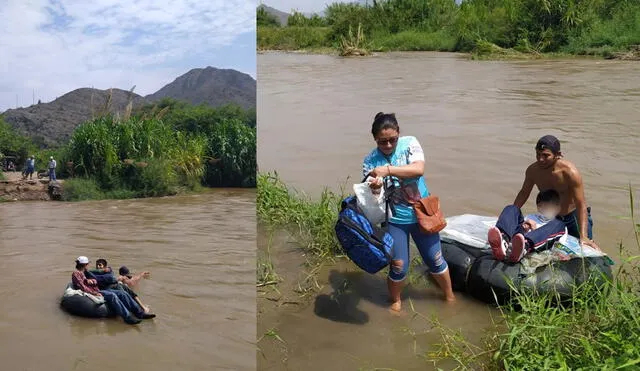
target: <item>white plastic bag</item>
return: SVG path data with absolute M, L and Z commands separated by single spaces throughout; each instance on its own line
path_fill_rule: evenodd
M 380 187 L 380 193 L 374 194 L 371 189 L 368 182 L 363 182 L 365 183 L 354 184 L 353 187 L 354 192 L 357 199 L 357 203 L 369 221 L 375 225 L 382 223 L 385 219 L 385 212 L 384 189 Z

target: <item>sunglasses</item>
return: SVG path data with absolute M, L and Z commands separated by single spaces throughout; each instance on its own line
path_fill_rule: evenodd
M 398 140 L 398 136 L 397 136 L 386 139 L 375 140 L 377 144 L 383 146 L 381 145 L 386 145 L 390 143 L 391 145 L 395 145 L 396 144 Z

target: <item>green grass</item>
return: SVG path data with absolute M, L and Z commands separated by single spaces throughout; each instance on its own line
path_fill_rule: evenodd
M 303 50 L 328 50 L 333 47 L 329 38 L 330 28 L 326 27 L 258 27 L 257 29 L 257 42 L 259 50 L 280 50 L 284 51 Z
M 397 33 L 382 33 L 377 35 L 373 35 L 371 43 L 373 51 L 379 51 L 383 52 L 390 51 L 446 51 L 451 52 L 456 50 L 457 37 L 441 31 L 431 32 L 426 32 L 410 30 Z
M 65 181 L 63 187 L 62 200 L 67 201 L 99 200 L 105 198 L 105 194 L 100 188 L 94 179 L 82 178 L 73 178 Z
M 443 360 L 455 360 L 459 369 L 518 370 L 608 370 L 619 369 L 640 363 L 640 310 L 640 297 L 638 293 L 638 271 L 629 276 L 619 278 L 615 281 L 608 280 L 597 290 L 588 283 L 574 289 L 572 302 L 564 307 L 552 305 L 553 297 L 520 293 L 513 304 L 500 308 L 501 315 L 487 332 L 482 345 L 469 343 L 459 331 L 437 325 L 443 340 L 426 356 L 436 364 Z
M 269 234 L 266 252 L 258 251 L 257 268 L 257 281 L 256 286 L 261 287 L 273 285 L 277 285 L 282 280 L 276 271 L 273 263 L 271 258 L 270 249 L 272 245 L 273 235 L 273 230 Z
M 337 219 L 338 212 L 343 196 L 328 190 L 322 192 L 319 199 L 315 200 L 289 189 L 279 178 L 277 174 L 266 173 L 268 174 L 259 174 L 257 181 L 257 195 L 256 204 L 259 221 L 271 229 L 285 229 L 290 232 L 300 247 L 315 257 L 323 258 L 341 255 L 341 249 L 335 236 L 334 226 Z

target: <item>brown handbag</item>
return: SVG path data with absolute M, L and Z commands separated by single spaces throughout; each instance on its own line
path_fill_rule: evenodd
M 437 233 L 444 229 L 447 224 L 440 207 L 439 197 L 432 195 L 421 199 L 413 205 L 420 228 L 421 232 L 429 234 Z

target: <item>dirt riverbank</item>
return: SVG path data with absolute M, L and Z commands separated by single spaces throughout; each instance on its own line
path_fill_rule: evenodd
M 49 189 L 49 182 L 48 178 L 40 178 L 34 177 L 31 179 L 23 179 L 21 172 L 4 172 L 4 180 L 0 180 L 0 201 L 36 201 L 51 200 L 52 198 Z M 58 180 L 57 182 L 60 186 L 64 180 Z

